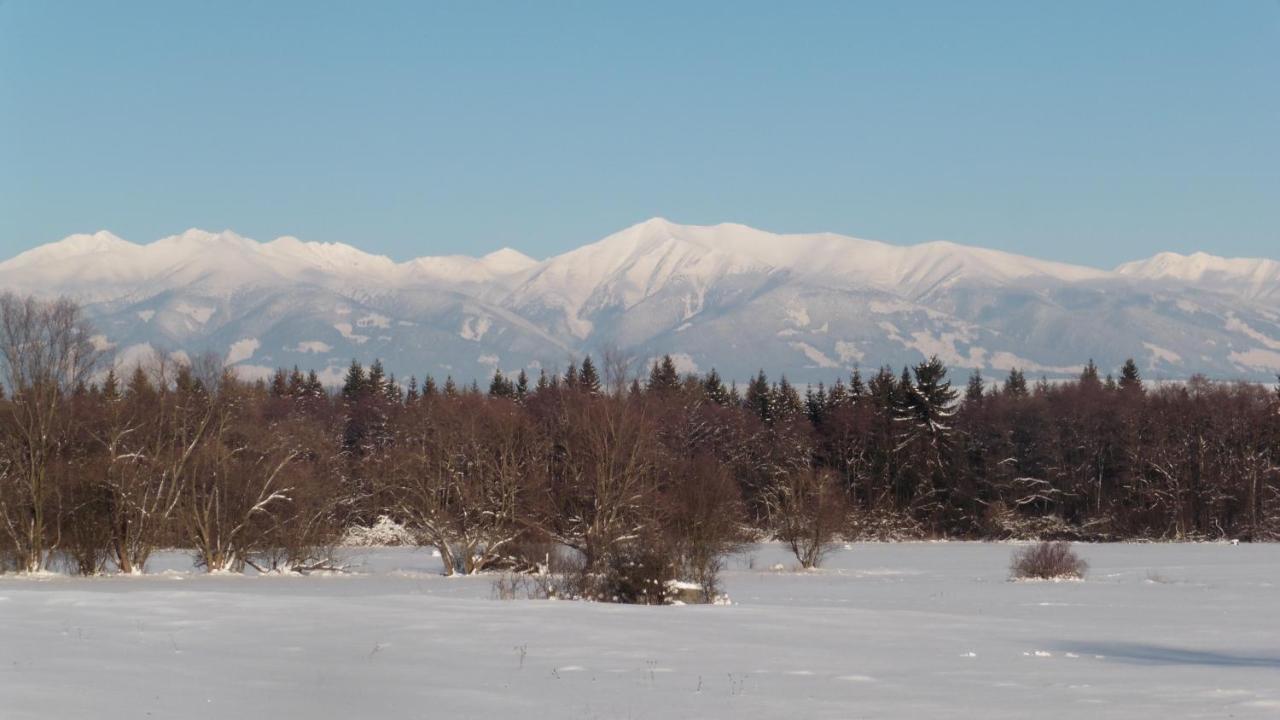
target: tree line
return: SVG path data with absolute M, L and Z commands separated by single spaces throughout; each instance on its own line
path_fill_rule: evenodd
M 556 373 L 493 375 L 486 387 L 427 377 L 400 382 L 376 361 L 366 368 L 353 360 L 340 390 L 331 393 L 313 372 L 281 369 L 266 381 L 242 381 L 215 356 L 179 363 L 161 353 L 134 368 L 112 368 L 95 348 L 93 331 L 74 302 L 0 296 L 0 568 L 39 571 L 61 563 L 77 572 L 140 571 L 156 547 L 188 547 L 210 572 L 322 568 L 345 529 L 390 516 L 440 553 L 447 572 L 538 568 L 567 547 L 587 578 L 609 578 L 609 594 L 643 600 L 658 578 L 684 577 L 711 587 L 723 556 L 751 537 L 774 536 L 791 545 L 802 565 L 813 566 L 834 538 L 1275 539 L 1280 532 L 1280 387 L 1204 380 L 1147 387 L 1132 360 L 1113 379 L 1090 362 L 1075 381 L 1031 383 L 1016 369 L 994 383 L 975 372 L 958 388 L 936 356 L 896 372 L 889 367 L 803 388 L 761 372 L 740 388 L 715 373 L 681 374 L 668 356 L 635 374 L 627 362 L 609 353 L 599 367 L 590 355 Z

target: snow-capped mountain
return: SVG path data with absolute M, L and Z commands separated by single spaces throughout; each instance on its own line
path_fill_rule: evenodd
M 154 348 L 188 354 L 213 351 L 251 375 L 279 366 L 315 367 L 335 381 L 351 358 L 381 358 L 395 373 L 484 379 L 494 371 L 562 367 L 572 358 L 613 348 L 641 363 L 670 352 L 687 371 L 716 368 L 726 377 L 743 379 L 761 368 L 799 382 L 828 381 L 856 366 L 903 365 L 935 353 L 956 369 L 977 368 L 996 378 L 1012 367 L 1052 377 L 1074 374 L 1090 357 L 1107 369 L 1133 356 L 1151 377 L 1182 378 L 1197 372 L 1220 378 L 1272 379 L 1280 369 L 1280 261 L 1165 253 L 1108 271 L 941 242 L 906 247 L 832 234 L 775 234 L 739 225 L 687 226 L 656 218 L 542 262 L 507 248 L 482 257 L 425 257 L 400 263 L 343 244 L 306 242 L 288 236 L 262 243 L 228 232 L 189 231 L 140 246 L 105 232 L 67 237 L 0 263 L 0 288 L 21 293 L 67 294 L 83 301 L 101 333 L 95 340 L 126 366 Z

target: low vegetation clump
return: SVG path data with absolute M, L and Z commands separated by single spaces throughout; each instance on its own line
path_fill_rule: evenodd
M 1039 579 L 1044 580 L 1083 579 L 1088 567 L 1087 563 L 1074 552 L 1070 543 L 1062 541 L 1042 542 L 1015 551 L 1011 567 L 1011 574 L 1014 579 Z

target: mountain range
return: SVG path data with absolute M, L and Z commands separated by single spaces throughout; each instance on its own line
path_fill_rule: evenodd
M 96 343 L 125 367 L 157 349 L 189 356 L 213 350 L 246 375 L 263 375 L 279 365 L 316 368 L 328 382 L 337 382 L 350 360 L 380 358 L 395 374 L 484 380 L 493 373 L 562 369 L 570 360 L 609 349 L 633 360 L 635 370 L 661 354 L 671 354 L 684 372 L 717 369 L 723 377 L 744 380 L 761 368 L 799 383 L 830 381 L 856 367 L 901 366 L 935 354 L 960 373 L 976 368 L 995 380 L 1014 367 L 1051 378 L 1073 375 L 1091 358 L 1106 371 L 1133 357 L 1148 378 L 1179 379 L 1198 373 L 1221 379 L 1273 380 L 1280 369 L 1280 262 L 1267 259 L 1227 259 L 1204 254 L 1163 253 L 1107 271 L 944 242 L 902 246 L 832 234 L 775 234 L 735 224 L 696 227 L 654 218 L 569 252 L 540 261 L 508 248 L 480 257 L 424 257 L 401 263 L 342 244 L 307 242 L 289 236 L 262 243 L 228 232 L 189 231 L 140 246 L 104 232 L 67 237 L 0 262 L 0 290 L 78 298 L 97 328 Z

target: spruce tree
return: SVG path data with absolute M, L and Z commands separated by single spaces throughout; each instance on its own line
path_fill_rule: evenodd
M 447 397 L 456 397 L 458 393 L 457 387 L 451 375 L 447 375 L 443 390 L 443 394 Z
M 357 360 L 353 359 L 345 376 L 341 394 L 344 399 L 349 402 L 355 402 L 365 394 L 367 381 L 363 367 Z
M 859 398 L 863 397 L 867 394 L 867 390 L 860 372 L 859 368 L 855 367 L 851 375 L 849 389 L 849 393 L 852 400 L 856 402 Z
M 1011 368 L 1003 388 L 1003 392 L 1007 395 L 1013 397 L 1028 397 L 1028 387 L 1023 372 L 1017 368 Z
M 1095 389 L 1101 387 L 1101 383 L 1098 368 L 1091 357 L 1083 370 L 1079 379 L 1082 386 L 1088 388 Z
M 712 402 L 722 406 L 728 405 L 729 399 L 729 394 L 715 368 L 712 368 L 705 377 L 701 385 L 704 395 Z
M 589 354 L 584 357 L 579 375 L 579 387 L 585 393 L 592 396 L 600 394 L 601 385 L 599 375 Z
M 371 396 L 377 396 L 381 395 L 385 392 L 387 381 L 383 365 L 380 359 L 375 359 L 369 369 L 364 389 L 364 392 Z
M 104 399 L 113 401 L 120 398 L 119 384 L 114 368 L 109 368 L 102 386 L 102 394 Z M 2 387 L 0 389 L 0 398 L 3 397 Z
M 489 387 L 489 396 L 499 398 L 513 398 L 515 394 L 515 388 L 511 381 L 506 378 L 501 371 L 496 369 Z
M 1122 366 L 1119 387 L 1122 392 L 1142 393 L 1144 388 L 1137 366 L 1133 358 L 1128 358 Z
M 405 399 L 405 403 L 408 407 L 414 404 L 420 399 L 417 380 L 415 375 L 411 375 L 407 387 Z
M 749 383 L 745 394 L 744 403 L 747 408 L 763 421 L 770 424 L 775 420 L 773 392 L 762 368 L 754 379 Z
M 295 365 L 289 375 L 288 381 L 287 394 L 293 398 L 299 398 L 305 396 L 305 389 L 306 379 L 297 365 Z
M 422 389 L 422 396 L 424 400 L 434 398 L 439 392 L 436 382 L 431 374 L 427 374 L 424 379 Z
M 515 396 L 518 402 L 523 403 L 527 397 L 529 392 L 529 380 L 526 371 L 522 368 L 518 375 L 515 387 Z
M 965 392 L 965 403 L 977 403 L 983 401 L 985 389 L 985 384 L 980 371 L 975 369 L 971 374 Z
M 313 368 L 308 373 L 304 385 L 304 390 L 307 397 L 314 398 L 319 398 L 324 396 L 325 392 L 324 386 L 317 373 Z
M 659 396 L 668 397 L 675 395 L 680 390 L 680 377 L 673 360 L 669 354 L 664 356 L 659 360 L 655 360 L 651 368 L 647 391 Z
M 288 377 L 284 368 L 277 368 L 272 375 L 269 391 L 271 396 L 277 398 L 283 398 L 289 396 L 288 387 Z

